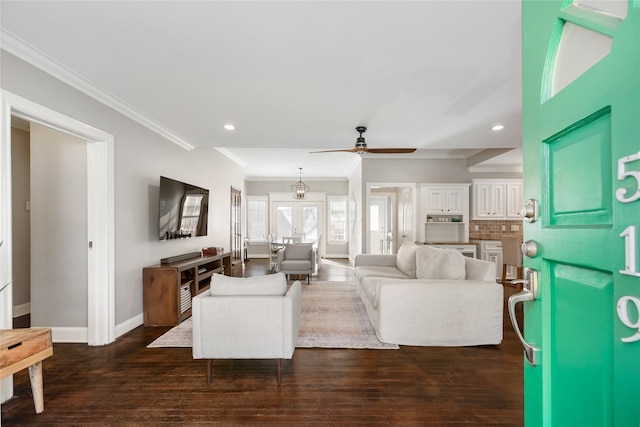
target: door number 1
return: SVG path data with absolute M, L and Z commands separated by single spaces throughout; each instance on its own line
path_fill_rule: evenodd
M 620 271 L 620 273 L 633 276 L 640 277 L 640 273 L 636 269 L 636 226 L 629 226 L 619 235 L 625 239 L 625 269 Z

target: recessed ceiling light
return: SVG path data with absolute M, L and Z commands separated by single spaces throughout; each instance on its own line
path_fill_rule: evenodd
M 491 128 L 493 131 L 498 131 L 504 129 L 504 125 L 500 124 L 496 125 Z
M 229 131 L 235 130 L 235 126 L 233 125 L 234 124 L 228 123 L 224 125 L 224 129 L 225 129 Z

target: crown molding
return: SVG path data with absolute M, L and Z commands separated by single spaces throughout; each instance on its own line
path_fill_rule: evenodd
M 214 147 L 214 149 L 222 154 L 240 166 L 244 168 L 246 168 L 247 164 L 228 150 L 228 149 L 220 147 Z
M 183 138 L 127 104 L 55 60 L 4 29 L 0 29 L 0 48 L 74 88 L 104 104 L 179 146 L 187 150 L 192 150 L 196 147 Z

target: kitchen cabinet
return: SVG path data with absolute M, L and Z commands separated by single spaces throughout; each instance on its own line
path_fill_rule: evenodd
M 465 209 L 464 197 L 468 192 L 468 187 L 463 187 L 427 187 L 423 188 L 425 212 L 427 214 L 446 215 L 459 214 L 463 214 Z
M 521 212 L 523 205 L 522 197 L 523 191 L 523 185 L 521 181 L 519 182 L 508 182 L 506 185 L 506 217 L 509 219 L 522 219 Z
M 481 220 L 506 220 L 521 219 L 520 211 L 522 206 L 522 180 L 474 180 L 472 190 L 472 219 Z
M 470 184 L 435 184 L 425 183 L 419 184 L 420 208 L 419 220 L 425 227 L 418 227 L 419 233 L 418 240 L 425 241 L 468 242 L 469 208 L 469 190 Z

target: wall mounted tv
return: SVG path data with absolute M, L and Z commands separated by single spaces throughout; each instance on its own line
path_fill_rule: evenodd
M 161 176 L 160 181 L 159 210 L 159 240 L 165 240 L 201 236 L 207 236 L 209 190 Z

